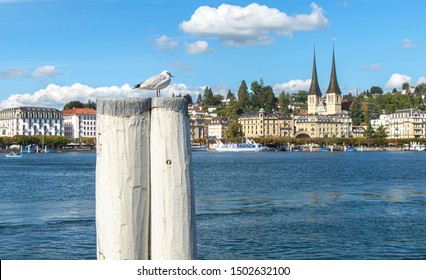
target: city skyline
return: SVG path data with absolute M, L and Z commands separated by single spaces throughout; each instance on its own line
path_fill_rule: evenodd
M 162 96 L 170 96 L 174 93 L 197 95 L 203 92 L 206 86 L 211 87 L 214 93 L 225 95 L 229 88 L 235 95 L 242 80 L 249 83 L 262 79 L 266 85 L 272 86 L 276 95 L 284 90 L 291 93 L 310 89 L 313 47 L 315 43 L 319 85 L 324 95 L 328 85 L 333 47 L 335 42 L 336 69 L 342 94 L 366 90 L 373 86 L 381 86 L 386 92 L 401 88 L 403 82 L 408 82 L 413 86 L 426 81 L 426 75 L 422 62 L 425 40 L 420 31 L 422 11 L 426 3 L 409 0 L 400 5 L 400 1 L 365 0 L 355 1 L 237 1 L 204 1 L 202 5 L 189 0 L 170 2 L 154 0 L 137 3 L 126 0 L 52 1 L 36 0 L 0 0 L 0 42 L 3 51 L 0 55 L 0 109 L 16 106 L 43 106 L 60 108 L 65 103 L 74 100 L 86 101 L 109 96 L 119 97 L 154 96 L 155 92 L 132 90 L 132 86 L 166 69 L 175 76 L 170 86 L 162 91 Z

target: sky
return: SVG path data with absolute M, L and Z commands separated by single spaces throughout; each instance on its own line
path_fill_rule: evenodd
M 374 86 L 380 86 L 386 91 L 401 87 L 405 81 L 413 86 L 426 81 L 426 44 L 424 12 L 426 8 L 426 1 L 410 0 L 318 0 L 314 1 L 296 0 L 210 1 L 188 0 L 147 0 L 141 1 L 119 0 L 0 0 L 0 109 L 21 106 L 51 107 L 61 109 L 66 102 L 77 100 L 85 102 L 99 98 L 154 97 L 154 91 L 133 90 L 132 86 L 167 69 L 174 77 L 170 86 L 160 92 L 164 96 L 191 94 L 195 99 L 207 86 L 212 88 L 214 94 L 225 95 L 230 89 L 235 95 L 243 79 L 250 86 L 251 82 L 263 80 L 264 84 L 272 87 L 277 97 L 283 90 L 290 93 L 309 89 L 315 43 L 318 78 L 323 95 L 327 89 L 330 77 L 333 46 L 335 51 L 337 78 L 343 94 L 361 92 Z

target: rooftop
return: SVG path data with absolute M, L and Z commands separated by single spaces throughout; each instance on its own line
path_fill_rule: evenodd
M 96 110 L 89 108 L 72 108 L 74 109 L 63 110 L 62 113 L 64 115 L 96 115 Z

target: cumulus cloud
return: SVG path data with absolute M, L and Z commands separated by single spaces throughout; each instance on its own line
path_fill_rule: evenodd
M 145 90 L 138 90 L 134 89 L 128 84 L 120 86 L 100 87 L 92 87 L 78 83 L 76 83 L 70 86 L 62 86 L 54 84 L 50 84 L 45 88 L 32 93 L 18 94 L 11 95 L 7 100 L 0 101 L 0 109 L 23 106 L 51 107 L 54 108 L 62 109 L 67 102 L 78 100 L 86 103 L 89 100 L 95 100 L 99 98 L 117 98 L 140 97 L 153 97 L 156 92 Z M 161 91 L 161 96 L 169 96 L 181 94 L 183 95 L 190 94 L 194 96 L 203 92 L 203 88 L 190 88 L 183 84 L 172 84 Z
M 420 77 L 418 80 L 416 85 L 418 85 L 424 83 L 426 84 L 426 77 Z
M 411 39 L 406 38 L 402 40 L 402 47 L 405 48 L 416 48 L 416 46 L 412 41 Z
M 311 83 L 311 79 L 304 80 L 298 79 L 294 80 L 294 79 L 287 82 L 286 82 L 279 84 L 274 85 L 273 89 L 275 93 L 279 94 L 283 91 L 290 93 L 294 93 L 299 91 L 300 90 L 309 90 L 309 88 Z
M 158 38 L 157 38 L 155 42 L 157 47 L 160 51 L 170 51 L 172 50 L 179 45 L 178 41 L 170 38 L 168 36 L 164 35 L 163 35 Z
M 392 74 L 390 78 L 387 82 L 385 86 L 386 88 L 390 89 L 397 88 L 401 88 L 404 82 L 405 83 L 410 83 L 412 78 L 408 76 L 403 74 L 395 73 L 396 74 Z
M 200 6 L 193 14 L 190 20 L 180 23 L 179 28 L 184 32 L 194 36 L 209 37 L 215 37 L 225 42 L 225 44 L 235 46 L 246 45 L 269 44 L 274 41 L 273 34 L 291 37 L 293 32 L 298 31 L 308 31 L 328 27 L 329 23 L 328 19 L 325 17 L 323 9 L 314 3 L 311 4 L 311 13 L 291 16 L 274 8 L 270 8 L 264 5 L 260 5 L 255 2 L 245 7 L 227 4 L 223 4 L 216 8 L 208 6 Z
M 185 46 L 185 47 L 187 54 L 194 55 L 208 53 L 212 51 L 209 47 L 209 46 L 208 42 L 204 41 L 197 41 L 193 43 L 187 43 Z
M 369 66 L 367 66 L 363 65 L 359 67 L 359 70 L 364 72 L 366 71 L 370 71 L 374 72 L 381 71 L 383 69 L 383 65 L 381 64 L 373 64 Z

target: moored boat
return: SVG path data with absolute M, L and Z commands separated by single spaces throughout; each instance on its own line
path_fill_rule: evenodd
M 227 143 L 225 144 L 219 140 L 217 140 L 217 144 L 216 151 L 221 152 L 258 152 L 263 151 L 267 148 L 266 147 L 260 144 L 259 144 L 252 140 L 247 139 L 245 143 L 236 143 L 238 144 L 231 143 Z
M 418 142 L 411 142 L 409 146 L 407 147 L 405 147 L 401 150 L 406 151 L 426 151 L 426 145 L 424 144 L 422 144 Z
M 208 151 L 208 146 L 206 145 L 192 145 L 191 148 L 192 151 Z
M 19 153 L 9 153 L 11 154 L 7 154 L 6 157 L 11 158 L 19 158 L 23 157 L 23 155 Z
M 357 149 L 353 147 L 349 147 L 345 149 L 345 151 L 350 152 L 358 151 L 357 150 Z

